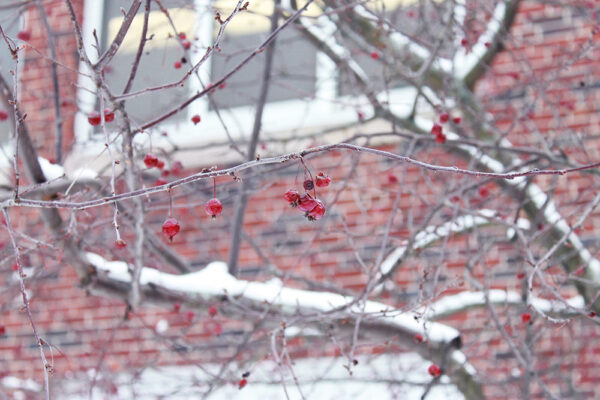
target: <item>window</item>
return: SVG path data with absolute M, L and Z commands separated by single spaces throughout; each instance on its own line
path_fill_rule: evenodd
M 278 35 L 272 74 L 272 79 L 263 118 L 263 137 L 314 126 L 327 126 L 357 121 L 357 107 L 368 104 L 367 100 L 352 91 L 352 79 L 295 29 L 293 23 Z M 153 1 L 149 21 L 149 34 L 152 38 L 147 44 L 132 91 L 174 82 L 183 77 L 189 66 L 198 62 L 208 47 L 214 43 L 219 26 L 214 17 L 217 9 L 223 18 L 229 15 L 236 2 L 227 0 L 173 0 L 161 2 L 168 7 L 169 20 Z M 226 139 L 225 125 L 234 139 L 248 137 L 253 123 L 255 106 L 259 91 L 265 56 L 259 54 L 226 82 L 226 86 L 194 102 L 183 111 L 168 119 L 157 129 L 169 132 L 169 140 L 183 147 L 189 144 Z M 269 19 L 274 7 L 274 0 L 256 0 L 250 3 L 249 10 L 238 14 L 228 25 L 217 52 L 200 68 L 197 75 L 190 76 L 183 86 L 128 99 L 125 106 L 136 123 L 145 122 L 171 109 L 189 96 L 221 78 L 266 39 L 270 29 Z M 103 49 L 107 48 L 121 25 L 124 13 L 132 3 L 124 0 L 108 0 L 101 2 L 89 0 L 85 3 L 83 35 L 88 55 L 93 54 L 93 30 L 97 31 Z M 143 24 L 144 11 L 142 6 L 123 44 L 105 72 L 110 76 L 109 85 L 115 94 L 120 94 L 125 86 L 139 42 Z M 85 113 L 98 108 L 92 82 L 83 77 L 79 84 L 87 89 L 79 92 L 80 108 L 84 111 L 78 118 L 77 130 L 80 139 L 87 140 L 94 135 L 85 119 Z M 376 91 L 399 85 L 397 81 L 389 85 L 382 68 L 373 55 L 360 49 L 354 49 L 359 53 L 353 54 L 369 75 L 377 79 Z M 316 24 L 326 19 L 316 5 L 312 4 L 306 12 Z M 176 36 L 183 32 L 190 44 L 189 52 L 184 51 Z M 338 39 L 344 39 L 333 24 L 329 23 L 322 26 Z M 203 121 L 196 126 L 190 120 L 195 113 L 201 115 Z M 181 69 L 175 68 L 175 62 L 183 63 Z M 156 135 L 153 144 L 162 139 Z
M 15 40 L 15 44 L 20 43 L 17 39 L 17 34 L 20 28 L 19 8 L 14 6 L 12 7 L 4 7 L 0 6 L 0 25 L 7 36 Z M 5 81 L 12 87 L 13 81 L 13 77 L 10 71 L 15 69 L 16 64 L 4 40 L 0 38 L 0 74 Z M 4 120 L 0 120 L 0 143 L 7 143 L 10 138 L 15 123 L 10 117 Z M 0 95 L 0 110 L 11 115 L 14 109 L 8 104 L 7 100 Z

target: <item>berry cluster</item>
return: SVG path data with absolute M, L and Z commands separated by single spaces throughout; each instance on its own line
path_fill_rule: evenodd
M 93 111 L 88 116 L 88 121 L 92 126 L 96 126 L 100 125 L 101 121 L 101 116 L 99 112 Z M 107 109 L 104 110 L 104 119 L 106 123 L 109 123 L 113 121 L 115 116 L 113 110 L 107 108 Z
M 293 189 L 288 190 L 284 195 L 284 199 L 288 202 L 291 207 L 295 207 L 300 211 L 305 213 L 305 215 L 311 222 L 322 218 L 325 213 L 325 207 L 321 200 L 317 199 L 315 194 L 314 198 L 308 191 L 312 190 L 316 187 L 327 187 L 331 182 L 331 178 L 322 172 L 319 172 L 314 180 L 308 179 L 304 181 L 303 186 L 306 192 L 300 194 L 297 190 Z
M 451 118 L 449 112 L 442 112 L 439 117 L 439 123 L 434 123 L 431 129 L 431 134 L 435 136 L 435 141 L 441 144 L 446 142 L 446 136 L 443 132 L 443 128 L 442 124 L 445 124 L 449 122 Z M 452 118 L 452 122 L 457 125 L 461 123 L 461 118 L 459 117 Z

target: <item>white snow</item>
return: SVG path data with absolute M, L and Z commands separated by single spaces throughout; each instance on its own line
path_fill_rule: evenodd
M 44 175 L 48 181 L 57 179 L 63 177 L 65 174 L 65 169 L 60 165 L 51 163 L 50 161 L 42 157 L 38 157 L 38 161 Z
M 356 304 L 354 298 L 328 292 L 320 292 L 282 287 L 280 282 L 256 282 L 239 280 L 229 274 L 225 262 L 210 262 L 202 271 L 180 275 L 175 275 L 148 268 L 141 269 L 140 286 L 151 284 L 172 291 L 198 296 L 207 300 L 219 296 L 225 295 L 236 297 L 237 301 L 244 300 L 257 304 L 270 304 L 284 313 L 294 314 L 299 310 L 303 312 L 325 313 L 338 311 L 354 314 L 365 313 L 383 323 L 413 335 L 418 333 L 426 336 L 431 343 L 439 345 L 450 342 L 459 336 L 459 331 L 443 324 L 419 321 L 414 318 L 419 315 L 409 312 L 401 312 L 383 303 L 372 301 Z M 86 255 L 89 262 L 97 268 L 99 274 L 104 274 L 108 278 L 123 282 L 131 282 L 128 264 L 121 261 L 108 261 L 98 254 L 88 252 Z
M 4 376 L 0 381 L 0 385 L 6 389 L 17 390 L 19 389 L 33 392 L 37 392 L 42 391 L 43 387 L 34 381 L 30 379 L 21 379 L 11 376 Z
M 421 398 L 424 388 L 432 379 L 427 372 L 430 362 L 423 359 L 415 353 L 402 353 L 374 356 L 357 356 L 358 364 L 352 367 L 352 375 L 347 371 L 348 360 L 342 357 L 328 357 L 295 359 L 291 368 L 299 381 L 300 391 L 295 384 L 288 364 L 280 366 L 269 360 L 259 362 L 247 370 L 233 363 L 224 376 L 229 382 L 212 392 L 206 399 L 211 400 L 230 400 L 234 399 L 255 400 L 277 400 L 286 399 L 281 379 L 282 374 L 290 400 L 298 400 L 302 398 L 320 400 L 358 399 L 375 398 L 379 400 L 390 400 L 395 399 L 416 400 Z M 110 397 L 116 400 L 128 399 L 149 400 L 163 397 L 172 400 L 199 398 L 214 379 L 211 375 L 219 372 L 220 364 L 204 364 L 201 369 L 193 366 L 146 369 L 137 378 L 133 373 L 123 373 L 109 378 L 119 386 L 118 395 Z M 464 399 L 463 395 L 450 382 L 447 376 L 441 376 L 440 383 L 431 388 L 427 400 Z M 70 393 L 60 397 L 66 400 L 88 400 L 85 381 L 74 379 L 67 383 L 64 392 Z M 244 371 L 250 372 L 247 386 L 240 390 L 236 384 Z M 99 388 L 94 390 L 92 400 L 103 399 L 105 395 Z M 462 361 L 460 352 L 455 352 L 452 356 L 455 361 Z M 392 385 L 391 380 L 398 381 Z

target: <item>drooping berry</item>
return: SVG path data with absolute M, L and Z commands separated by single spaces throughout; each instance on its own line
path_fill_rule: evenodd
M 446 137 L 443 133 L 435 135 L 435 139 L 436 143 L 442 144 L 446 142 Z
M 207 310 L 210 317 L 215 317 L 217 315 L 218 311 L 217 307 L 215 305 L 211 305 Z
M 186 40 L 187 37 L 185 33 L 184 34 L 183 32 L 179 34 L 179 38 L 182 40 Z
M 478 192 L 480 196 L 485 198 L 486 197 L 489 195 L 489 190 L 487 186 L 480 186 L 478 190 Z
M 159 161 L 157 157 L 151 153 L 147 153 L 149 154 L 146 154 L 143 161 L 146 166 L 146 167 L 150 168 L 155 167 L 157 166 Z
M 308 179 L 303 182 L 303 186 L 305 190 L 312 190 L 314 188 L 314 184 L 313 180 Z
M 588 314 L 589 317 L 591 318 L 595 318 L 597 314 L 595 311 L 590 311 Z
M 162 170 L 161 175 L 162 177 L 166 177 L 170 175 L 170 171 L 168 170 Z M 157 167 L 159 167 L 158 165 Z
M 200 116 L 196 114 L 197 115 L 194 115 L 191 119 L 191 121 L 195 124 L 193 125 L 197 125 L 201 120 L 201 117 Z
M 0 110 L 0 121 L 4 121 L 8 119 L 8 113 L 4 110 Z
M 440 123 L 447 123 L 450 119 L 450 115 L 446 112 L 444 112 L 440 114 L 439 119 Z
M 127 242 L 125 240 L 121 239 L 117 239 L 115 242 L 115 246 L 118 248 L 126 248 L 127 246 Z
M 222 203 L 216 198 L 211 198 L 205 205 L 205 211 L 210 217 L 215 218 L 219 215 L 220 215 L 223 209 Z
M 522 314 L 521 317 L 522 322 L 525 324 L 530 322 L 532 317 L 530 313 L 526 312 Z
M 431 134 L 436 135 L 442 134 L 442 125 L 438 124 L 439 123 L 434 123 L 431 129 Z
M 432 376 L 436 378 L 440 376 L 441 375 L 441 371 L 440 367 L 436 364 L 431 364 L 428 369 L 428 373 Z
M 161 186 L 167 184 L 167 182 L 164 178 L 158 177 L 160 178 L 157 178 L 154 184 L 154 186 Z
M 171 167 L 171 171 L 174 175 L 178 175 L 182 174 L 184 169 L 183 165 L 180 161 L 176 161 L 172 163 Z
M 222 83 L 219 85 L 219 89 L 225 89 L 227 85 L 226 83 Z
M 175 61 L 173 65 L 175 69 L 181 69 L 182 67 L 182 63 L 179 61 Z
M 374 51 L 370 53 L 370 55 L 371 59 L 376 60 L 378 60 L 380 56 L 378 52 Z
M 157 168 L 161 170 L 164 168 L 165 164 L 166 163 L 162 160 L 158 160 L 157 164 L 156 165 Z
M 23 41 L 29 41 L 31 38 L 31 33 L 27 30 L 22 30 L 17 33 L 17 38 Z
M 424 338 L 422 334 L 416 333 L 413 339 L 415 343 L 422 343 L 424 342 Z
M 461 123 L 462 120 L 461 117 L 454 117 L 453 119 L 453 123 L 457 125 Z
M 461 40 L 461 44 L 463 47 L 467 47 L 469 43 L 468 39 L 464 38 Z
M 105 109 L 104 112 L 104 116 L 105 122 L 112 122 L 114 119 L 115 115 L 113 110 L 109 109 Z
M 388 183 L 393 184 L 398 183 L 398 178 L 395 174 L 391 173 L 389 174 L 388 175 Z
M 182 40 L 182 45 L 185 50 L 189 50 L 191 47 L 191 43 L 187 40 Z
M 162 233 L 172 241 L 173 237 L 178 234 L 180 230 L 180 226 L 179 223 L 175 218 L 169 217 L 164 222 L 162 226 Z
M 289 189 L 284 195 L 284 199 L 289 203 L 291 207 L 297 207 L 300 200 L 300 196 L 298 192 L 294 189 Z
M 305 192 L 306 193 L 304 193 L 300 195 L 297 207 L 299 211 L 306 212 L 310 212 L 317 204 L 315 200 L 310 194 Z
M 315 182 L 317 187 L 324 187 L 328 186 L 331 182 L 331 177 L 322 172 L 319 172 L 315 178 Z
M 244 378 L 242 379 L 238 382 L 238 387 L 240 390 L 244 388 L 247 384 L 248 380 Z
M 317 220 L 321 218 L 322 218 L 325 213 L 325 207 L 323 203 L 319 200 L 317 200 L 319 199 L 315 200 L 316 205 L 306 214 L 308 220 L 313 221 Z
M 100 125 L 101 121 L 101 116 L 98 112 L 94 111 L 88 115 L 88 121 L 92 126 L 96 126 Z

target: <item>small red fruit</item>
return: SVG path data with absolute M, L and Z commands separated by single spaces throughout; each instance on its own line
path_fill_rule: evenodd
M 317 220 L 321 218 L 322 218 L 325 213 L 325 207 L 321 201 L 317 199 L 315 202 L 316 204 L 314 208 L 306 214 L 308 220 L 313 221 Z
M 191 44 L 190 42 L 186 40 L 182 40 L 182 45 L 185 50 L 189 50 L 191 48 Z
M 388 183 L 393 184 L 398 183 L 398 179 L 396 175 L 392 173 L 388 174 Z
M 434 123 L 431 129 L 431 134 L 435 135 L 439 135 L 442 134 L 442 125 L 438 124 L 439 123 Z
M 293 189 L 289 189 L 284 195 L 284 199 L 289 203 L 291 207 L 297 207 L 300 200 L 299 192 Z
M 1 336 L 5 335 L 6 329 L 4 325 L 0 325 L 0 336 Z
M 180 226 L 178 221 L 175 218 L 169 217 L 164 222 L 162 226 L 162 230 L 163 234 L 169 238 L 172 242 L 173 237 L 178 234 L 180 230 Z
M 414 338 L 414 342 L 417 343 L 422 343 L 424 342 L 424 338 L 423 335 L 419 334 L 415 334 Z
M 441 375 L 441 371 L 440 367 L 436 364 L 432 364 L 428 369 L 428 373 L 432 376 L 436 378 L 440 376 Z
M 375 52 L 371 52 L 370 55 L 371 59 L 376 60 L 378 60 L 380 56 L 379 57 L 379 53 L 374 51 Z
M 156 166 L 158 169 L 162 170 L 164 168 L 165 164 L 165 162 L 161 160 L 158 160 Z
M 155 167 L 157 166 L 159 161 L 157 157 L 150 153 L 149 153 L 147 154 L 146 154 L 143 161 L 146 166 L 146 167 L 150 168 Z
M 175 302 L 177 303 L 174 303 L 173 307 L 174 311 L 178 313 L 179 311 L 180 313 L 181 308 L 181 304 L 179 302 Z
M 115 242 L 115 246 L 118 248 L 126 248 L 127 246 L 127 242 L 125 240 L 121 239 L 117 239 Z
M 167 184 L 167 181 L 163 178 L 157 178 L 154 184 L 154 186 L 161 186 Z
M 18 264 L 16 263 L 15 262 L 12 266 L 12 270 L 14 271 L 18 271 Z
M 179 61 L 175 61 L 173 65 L 175 69 L 181 69 L 182 67 L 182 63 Z
M 115 116 L 113 110 L 109 109 L 105 109 L 104 112 L 104 116 L 105 122 L 111 122 L 113 121 Z
M 597 315 L 595 311 L 590 311 L 588 314 L 589 317 L 592 318 L 596 317 L 596 315 Z
M 526 277 L 526 273 L 522 271 L 521 271 L 517 273 L 517 278 L 520 279 L 520 280 L 525 278 Z
M 244 378 L 242 379 L 238 382 L 238 387 L 240 390 L 244 388 L 247 384 L 247 379 Z
M 4 121 L 8 119 L 8 113 L 4 110 L 0 110 L 0 121 Z
M 314 182 L 312 180 L 308 179 L 303 182 L 303 186 L 305 190 L 312 190 L 314 187 Z
M 190 310 L 185 313 L 185 317 L 188 322 L 192 322 L 194 318 L 195 315 L 193 311 Z
M 521 317 L 522 322 L 525 324 L 530 322 L 532 317 L 530 313 L 526 312 L 522 314 Z
M 489 42 L 485 42 L 484 44 L 486 48 L 489 48 L 491 45 L 491 43 Z
M 441 134 L 437 134 L 435 138 L 436 143 L 442 144 L 446 142 L 446 137 L 442 132 Z
M 478 192 L 481 197 L 487 197 L 489 194 L 489 188 L 488 190 L 487 186 L 481 186 L 480 188 L 479 186 Z
M 166 177 L 169 176 L 170 172 L 169 170 L 162 170 L 161 175 L 162 177 Z
M 461 123 L 462 120 L 461 117 L 454 117 L 453 119 L 453 123 L 457 125 Z
M 219 89 L 225 89 L 227 85 L 226 83 L 222 83 L 219 85 Z
M 100 125 L 101 121 L 101 116 L 98 112 L 94 111 L 88 115 L 88 121 L 92 126 L 96 126 Z
M 215 218 L 219 215 L 220 215 L 223 209 L 222 203 L 216 198 L 211 198 L 205 205 L 205 212 L 214 219 Z
M 29 41 L 31 38 L 31 33 L 27 30 L 22 30 L 17 33 L 17 38 L 23 41 Z
M 315 182 L 317 187 L 327 187 L 331 182 L 331 177 L 327 175 L 322 172 L 319 172 L 315 178 Z
M 317 204 L 315 200 L 310 194 L 305 192 L 305 193 L 301 194 L 299 198 L 298 204 L 297 206 L 299 211 L 306 212 L 310 212 Z
M 180 161 L 176 161 L 172 163 L 171 168 L 171 172 L 175 175 L 179 175 L 183 173 L 183 169 L 184 169 L 183 165 Z
M 208 309 L 208 313 L 210 317 L 215 317 L 217 315 L 218 311 L 216 306 L 215 305 L 211 305 Z
M 179 38 L 182 40 L 186 40 L 187 37 L 185 33 L 184 34 L 183 32 L 179 34 Z
M 447 112 L 443 112 L 442 114 L 441 112 L 439 119 L 441 123 L 446 123 L 450 120 L 450 116 Z
M 191 119 L 191 121 L 195 124 L 193 125 L 197 125 L 201 120 L 201 117 L 198 115 L 194 115 Z
M 464 37 L 461 41 L 461 45 L 464 47 L 466 47 L 469 43 L 469 41 L 465 38 Z

